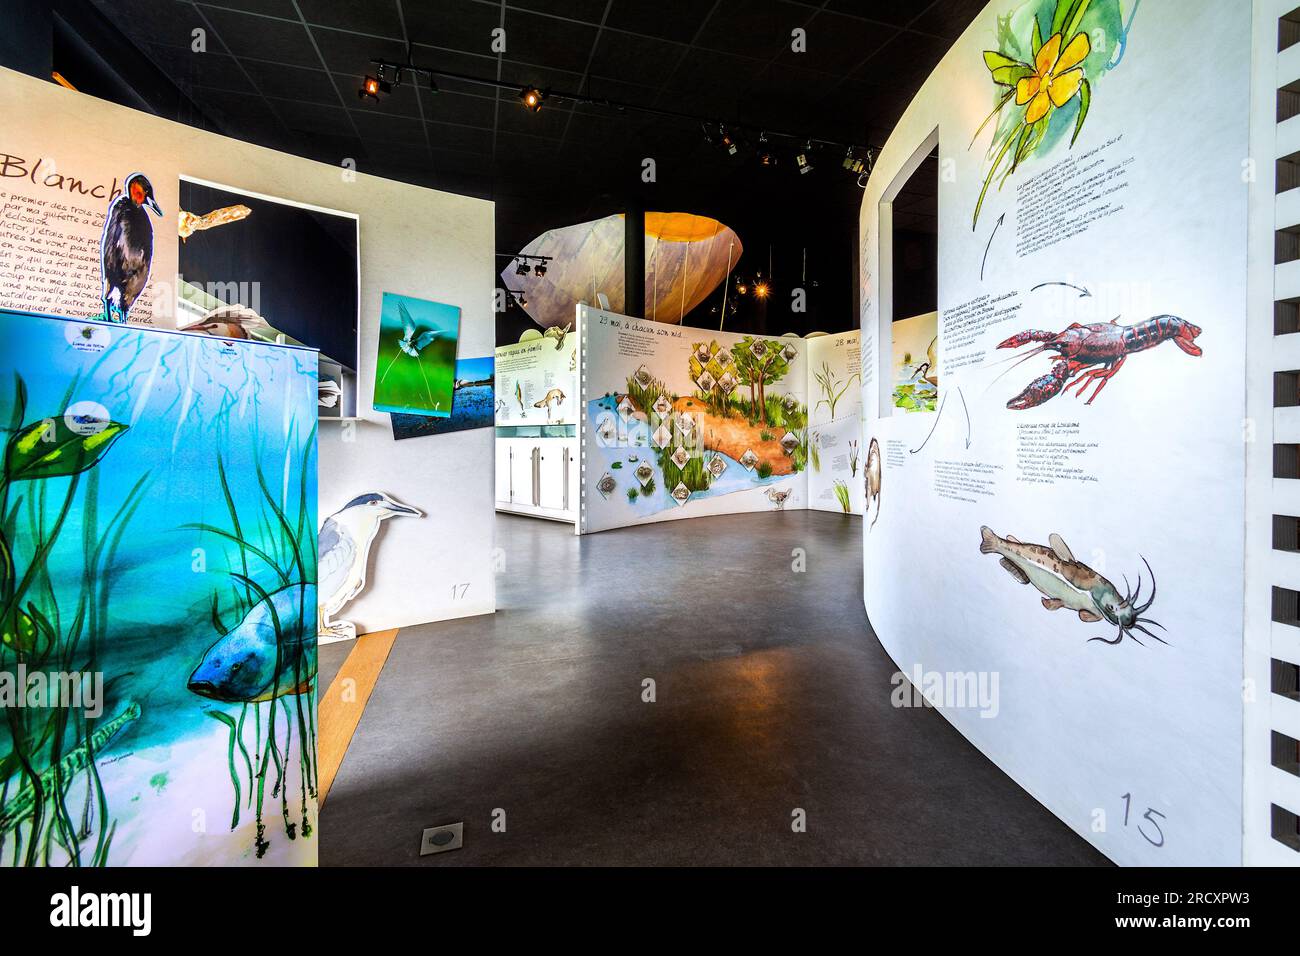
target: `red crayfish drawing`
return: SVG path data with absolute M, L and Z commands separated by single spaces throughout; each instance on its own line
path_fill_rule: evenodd
M 1025 389 L 1007 403 L 1007 408 L 1017 410 L 1037 407 L 1068 388 L 1077 388 L 1076 394 L 1081 397 L 1090 385 L 1096 384 L 1086 404 L 1091 404 L 1105 385 L 1121 368 L 1129 354 L 1148 350 L 1169 339 L 1190 356 L 1202 356 L 1202 348 L 1193 341 L 1202 332 L 1201 328 L 1177 316 L 1158 315 L 1132 325 L 1120 325 L 1117 318 L 1108 323 L 1072 324 L 1060 333 L 1038 330 L 1029 330 L 1018 333 L 1001 342 L 997 348 L 1017 348 L 1033 342 L 1043 343 L 1024 355 L 1021 362 L 1043 351 L 1055 351 L 1057 358 L 1050 371 L 1031 382 Z

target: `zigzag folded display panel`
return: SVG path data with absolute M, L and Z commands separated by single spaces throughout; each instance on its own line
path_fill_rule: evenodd
M 805 341 L 800 338 L 756 336 L 668 325 L 580 307 L 583 366 L 579 431 L 583 445 L 583 492 L 579 534 L 641 523 L 707 515 L 804 507 L 809 453 Z
M 6 865 L 314 865 L 316 858 L 316 354 L 309 350 L 5 311 L 0 314 L 0 419 L 8 429 L 0 477 L 0 592 L 4 606 L 0 666 L 0 857 Z

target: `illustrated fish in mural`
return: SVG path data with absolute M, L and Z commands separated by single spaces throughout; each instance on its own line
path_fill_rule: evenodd
M 1119 628 L 1114 639 L 1096 637 L 1088 639 L 1118 645 L 1126 635 L 1142 643 L 1132 632 L 1137 630 L 1163 643 L 1168 643 L 1141 625 L 1146 622 L 1162 629 L 1159 623 L 1142 616 L 1154 602 L 1156 591 L 1155 579 L 1149 564 L 1143 559 L 1152 583 L 1151 595 L 1144 604 L 1137 605 L 1143 586 L 1139 577 L 1137 592 L 1122 597 L 1111 582 L 1088 566 L 1076 560 L 1061 536 L 1053 532 L 1049 537 L 1049 546 L 1025 543 L 1011 536 L 1000 537 L 986 526 L 981 526 L 980 553 L 1002 555 L 1000 563 L 1020 584 L 1031 584 L 1044 595 L 1042 605 L 1049 610 L 1067 608 L 1076 612 L 1083 623 L 1095 623 L 1103 620 Z
M 133 173 L 126 179 L 123 192 L 110 204 L 101 236 L 100 249 L 104 318 L 111 322 L 125 323 L 130 309 L 147 284 L 150 275 L 153 251 L 153 227 L 146 210 L 161 217 L 162 211 L 154 196 L 154 190 L 148 178 L 141 173 Z
M 86 768 L 90 754 L 99 752 L 126 726 L 140 717 L 142 707 L 136 702 L 130 702 L 116 717 L 96 729 L 87 741 L 83 741 L 61 759 L 56 767 L 51 767 L 40 775 L 41 791 L 46 794 L 55 792 L 58 781 L 69 779 Z M 35 808 L 35 787 L 26 787 L 5 803 L 0 813 L 0 833 L 7 832 L 32 815 Z
M 193 693 L 219 701 L 237 703 L 267 701 L 280 696 L 308 692 L 317 672 L 316 634 L 308 622 L 317 610 L 306 585 L 292 585 L 274 592 L 253 607 L 238 624 L 209 647 L 188 680 L 188 689 Z

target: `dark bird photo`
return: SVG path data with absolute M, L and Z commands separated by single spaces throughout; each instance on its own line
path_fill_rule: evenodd
M 161 217 L 162 211 L 154 197 L 153 187 L 147 177 L 140 173 L 133 173 L 127 179 L 122 193 L 110 203 L 100 243 L 104 318 L 110 322 L 125 323 L 130 309 L 146 285 L 150 274 L 153 250 L 153 227 L 145 209 Z

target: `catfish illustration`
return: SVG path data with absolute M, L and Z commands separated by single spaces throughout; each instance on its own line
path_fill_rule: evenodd
M 1021 542 L 1013 536 L 1000 537 L 986 526 L 981 526 L 980 552 L 1001 554 L 1000 565 L 1021 584 L 1031 584 L 1044 595 L 1041 602 L 1047 610 L 1057 610 L 1063 607 L 1075 611 L 1084 623 L 1095 623 L 1103 620 L 1119 628 L 1114 639 L 1096 637 L 1088 639 L 1118 645 L 1126 635 L 1141 643 L 1131 632 L 1139 631 L 1163 643 L 1168 643 L 1141 625 L 1145 622 L 1164 629 L 1159 623 L 1142 616 L 1154 601 L 1156 590 L 1154 575 L 1144 557 L 1152 588 L 1148 601 L 1140 606 L 1136 603 L 1142 588 L 1141 577 L 1136 592 L 1122 597 L 1111 582 L 1087 565 L 1077 561 L 1059 534 L 1049 534 L 1049 546 Z

